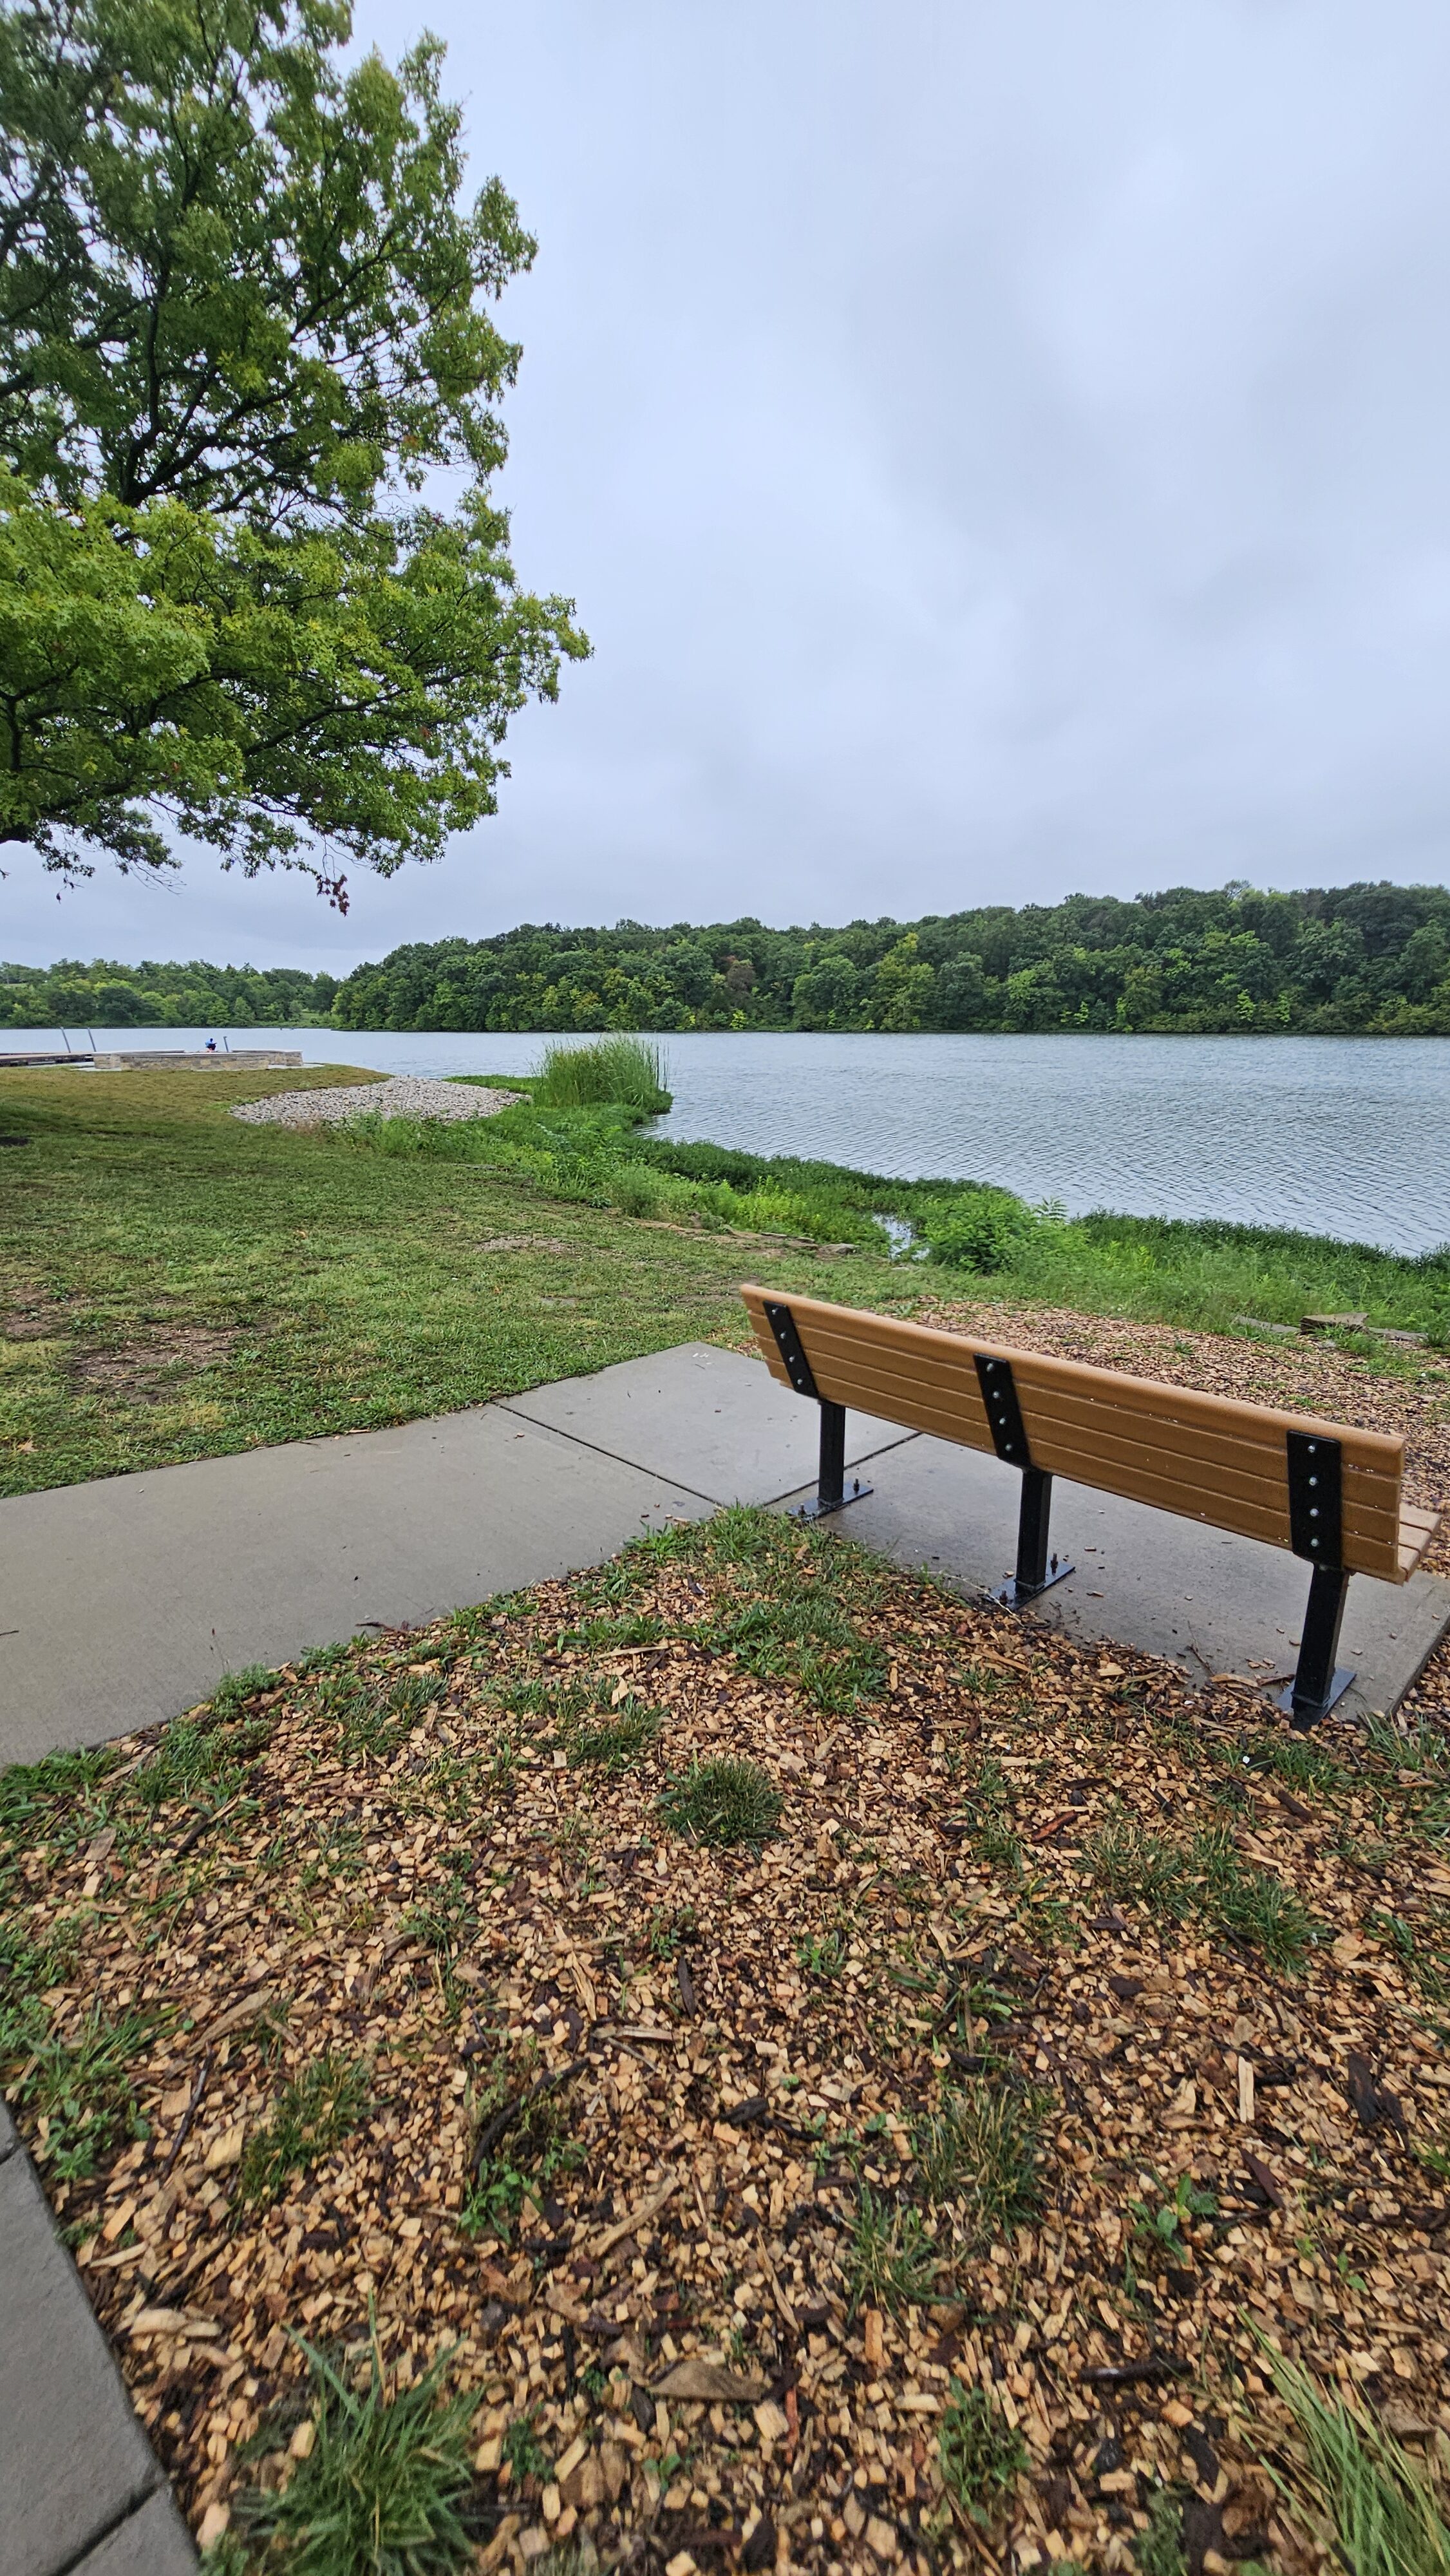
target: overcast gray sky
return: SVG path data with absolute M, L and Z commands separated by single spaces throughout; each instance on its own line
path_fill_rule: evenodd
M 1445 878 L 1450 847 L 1450 10 L 1439 0 L 723 0 L 534 0 L 506 9 L 448 0 L 362 0 L 358 34 L 393 56 L 426 23 L 444 36 L 479 178 L 497 168 L 541 241 L 537 265 L 503 309 L 525 352 L 503 482 L 524 579 L 575 595 L 596 656 L 516 727 L 500 816 L 385 887 L 357 875 L 346 923 L 298 883 L 240 883 L 197 852 L 180 887 L 146 888 L 105 873 L 61 902 L 23 853 L 0 891 L 0 954 L 224 957 L 343 966 L 400 942 L 533 920 L 840 919 L 1241 877 L 1266 885 Z

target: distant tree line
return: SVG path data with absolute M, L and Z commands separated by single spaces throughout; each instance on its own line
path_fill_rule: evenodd
M 627 921 L 608 931 L 525 927 L 488 939 L 401 946 L 379 964 L 359 966 L 339 987 L 332 1016 L 342 1028 L 408 1030 L 760 1029 L 1450 1034 L 1450 888 L 1366 884 L 1336 890 L 1262 894 L 1236 883 L 1214 893 L 1180 889 L 1127 901 L 1074 895 L 1055 907 L 987 907 L 903 924 L 887 918 L 836 929 L 771 929 L 750 918 L 704 928 L 649 929 Z
M 264 970 L 148 961 L 136 966 L 101 960 L 87 964 L 64 959 L 48 969 L 0 963 L 0 1028 L 27 1029 L 105 1027 L 223 1027 L 313 1024 L 328 1019 L 338 987 L 337 978 L 285 968 Z
M 48 970 L 0 966 L 0 1026 L 239 1024 L 328 1020 L 347 1031 L 553 1031 L 739 1029 L 886 1031 L 1450 1034 L 1450 888 L 1379 885 L 1264 894 L 1237 883 L 1211 893 L 1181 888 L 1130 900 L 1075 896 L 1054 907 L 988 907 L 916 921 L 857 921 L 844 928 L 772 929 L 751 918 L 707 927 L 580 929 L 528 925 L 490 938 L 407 945 L 337 981 L 290 970 L 64 963 Z

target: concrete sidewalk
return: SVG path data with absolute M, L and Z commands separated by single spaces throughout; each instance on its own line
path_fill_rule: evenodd
M 380 1432 L 241 1454 L 0 1501 L 0 1763 L 108 1738 L 193 1705 L 231 1668 L 268 1665 L 368 1627 L 409 1623 L 606 1558 L 637 1533 L 738 1500 L 773 1504 L 809 1491 L 815 1468 L 816 1409 L 776 1384 L 756 1359 L 696 1343 L 466 1412 Z M 1054 1491 L 1054 1543 L 1077 1563 L 1075 1576 L 1045 1596 L 1034 1614 L 1086 1638 L 1118 1641 L 1175 1659 L 1195 1678 L 1230 1669 L 1262 1683 L 1292 1667 L 1307 1593 L 1308 1570 L 1288 1554 L 1061 1482 Z M 971 1589 L 1000 1580 L 1013 1560 L 1018 1479 L 997 1461 L 855 1414 L 848 1418 L 848 1460 L 868 1465 L 873 1494 L 841 1514 L 840 1531 Z M 1359 1578 L 1350 1589 L 1343 1652 L 1359 1674 L 1351 1706 L 1393 1709 L 1450 1622 L 1450 1582 L 1422 1574 L 1401 1590 Z
M 3 2283 L 3 2328 L 0 2332 L 0 2576 L 188 2576 L 196 2567 L 195 2551 L 141 2427 L 68 2253 L 60 2242 L 35 2173 L 0 2102 L 0 2279 Z

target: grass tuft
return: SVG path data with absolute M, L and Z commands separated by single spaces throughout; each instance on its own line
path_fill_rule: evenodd
M 309 2168 L 332 2151 L 361 2121 L 370 2099 L 370 2076 L 366 2063 L 327 2053 L 282 2087 L 269 2121 L 246 2138 L 238 2184 L 239 2200 L 267 2208 L 280 2198 L 292 2174 Z
M 1204 1876 L 1206 1914 L 1230 1937 L 1258 1951 L 1273 1966 L 1297 1970 L 1321 1930 L 1294 1891 L 1270 1869 L 1243 1863 L 1226 1828 L 1198 1837 L 1193 1855 Z
M 849 1715 L 862 1701 L 879 1699 L 887 1684 L 888 1658 L 884 1647 L 865 1638 L 834 1599 L 816 1584 L 783 1598 L 758 1600 L 716 1626 L 710 1640 L 719 1649 L 733 1653 L 740 1666 L 756 1678 L 781 1681 L 800 1691 L 823 1715 Z
M 918 2124 L 914 2141 L 920 2184 L 931 2204 L 958 2203 L 966 2209 L 972 2241 L 981 2243 L 1030 2222 L 1042 2205 L 1041 2170 L 1047 2102 L 1040 2094 L 1022 2092 L 1007 2084 L 978 2078 L 945 2099 L 939 2112 Z
M 1018 2479 L 1030 2463 L 1023 2437 L 1006 2422 L 987 2388 L 957 2386 L 945 2411 L 939 2439 L 939 2460 L 943 2482 L 952 2499 L 980 2530 L 987 2531 L 1001 2518 L 1010 2501 Z
M 119 1760 L 112 1746 L 51 1753 L 34 1764 L 12 1764 L 0 1771 L 0 1851 L 25 1852 L 42 1822 L 52 1823 L 59 1802 L 73 1798 L 86 1805 Z
M 129 2063 L 150 2034 L 151 2024 L 133 2012 L 112 2023 L 95 2004 L 75 2037 L 65 2040 L 51 2030 L 43 2007 L 33 1992 L 0 2013 L 0 2062 L 25 2060 L 8 2093 L 13 2104 L 32 2108 L 42 2126 L 35 2156 L 53 2183 L 73 2183 L 92 2177 L 99 2163 L 125 2140 L 147 2135 L 128 2072 Z
M 227 1722 L 236 1718 L 251 1698 L 280 1687 L 281 1677 L 275 1670 L 258 1665 L 253 1665 L 223 1675 L 212 1696 L 211 1705 L 213 1716 L 218 1722 Z
M 368 2388 L 355 2393 L 321 2352 L 303 2342 L 318 2387 L 313 2448 L 278 2492 L 247 2494 L 238 2505 L 238 2521 L 261 2541 L 279 2543 L 288 2576 L 458 2576 L 474 2562 L 474 2544 L 461 2513 L 473 2481 L 468 2438 L 478 2399 L 473 2395 L 441 2396 L 447 2356 L 443 2354 L 414 2386 L 389 2393 L 374 2331 Z
M 1292 2417 L 1300 2441 L 1287 2476 L 1272 2471 L 1283 2495 L 1321 2529 L 1315 2536 L 1335 2543 L 1335 2554 L 1358 2576 L 1450 2576 L 1450 2535 L 1437 2498 L 1418 2463 L 1388 2433 L 1342 2399 L 1325 2396 L 1307 2370 L 1265 2344 L 1260 2337 L 1263 2365 Z
M 219 1803 L 237 1791 L 270 1740 L 273 1722 L 267 1715 L 215 1717 L 209 1713 L 197 1718 L 178 1718 L 164 1729 L 152 1754 L 125 1785 L 125 1793 L 140 1806 L 154 1811 L 174 1803 Z
M 664 1820 L 671 1829 L 714 1847 L 748 1844 L 758 1846 L 776 1834 L 784 1800 L 762 1768 L 750 1761 L 724 1758 L 694 1764 L 684 1776 L 673 1783 L 658 1803 Z
M 1199 1834 L 1186 1846 L 1146 1830 L 1122 1810 L 1084 1848 L 1084 1860 L 1099 1885 L 1116 1898 L 1133 1902 L 1178 1924 L 1195 1913 L 1239 1944 L 1257 1951 L 1273 1966 L 1292 1971 L 1298 1968 L 1322 1930 L 1292 1888 L 1272 1871 L 1243 1861 L 1227 1825 Z
M 919 2213 L 907 2204 L 893 2204 L 863 2183 L 845 2262 L 851 2314 L 865 2307 L 877 2307 L 898 2314 L 908 2306 L 927 2304 L 936 2294 L 936 2284 L 947 2265 L 927 2234 Z
M 563 1740 L 570 1766 L 596 1766 L 611 1774 L 619 1774 L 637 1764 L 658 1740 L 662 1723 L 660 1711 L 630 1696 L 595 1724 L 579 1723 L 565 1730 Z
M 1120 1813 L 1084 1846 L 1084 1855 L 1098 1884 L 1114 1897 L 1142 1904 L 1147 1909 L 1180 1921 L 1190 1910 L 1191 1892 L 1183 1855 L 1172 1842 L 1146 1831 L 1128 1815 Z
M 532 1101 L 539 1108 L 575 1108 L 618 1103 L 649 1115 L 665 1113 L 671 1106 L 665 1062 L 658 1046 L 647 1039 L 624 1034 L 605 1037 L 585 1046 L 557 1043 L 546 1047 L 531 1085 Z

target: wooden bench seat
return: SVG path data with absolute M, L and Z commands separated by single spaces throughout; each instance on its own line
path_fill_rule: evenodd
M 836 1510 L 868 1489 L 844 1477 L 844 1416 L 849 1406 L 914 1430 L 997 1455 L 1022 1471 L 1017 1569 L 998 1597 L 1025 1603 L 1073 1570 L 1047 1553 L 1053 1475 L 1297 1553 L 1314 1568 L 1297 1674 L 1284 1702 L 1301 1724 L 1323 1716 L 1354 1677 L 1334 1666 L 1345 1594 L 1353 1572 L 1400 1584 L 1413 1572 L 1439 1523 L 1437 1515 L 1405 1502 L 1401 1439 L 1037 1353 L 974 1341 L 929 1327 L 746 1285 L 741 1292 L 772 1373 L 821 1407 L 821 1465 L 813 1514 Z

